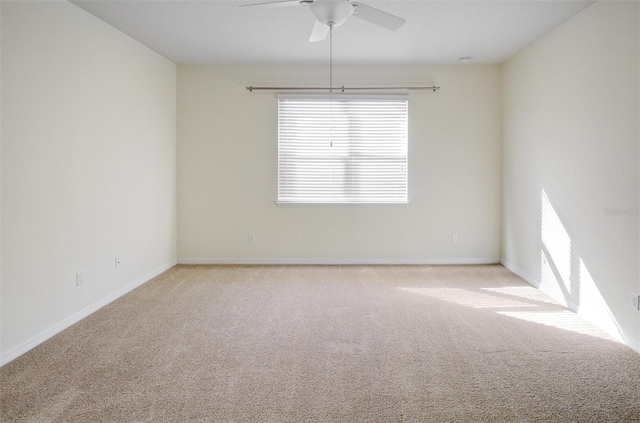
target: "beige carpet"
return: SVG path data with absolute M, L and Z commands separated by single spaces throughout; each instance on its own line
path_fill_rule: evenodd
M 2 422 L 205 422 L 640 422 L 640 355 L 610 339 L 499 266 L 177 266 L 0 369 Z

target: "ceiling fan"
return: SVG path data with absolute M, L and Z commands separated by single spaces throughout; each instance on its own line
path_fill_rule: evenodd
M 276 1 L 241 5 L 241 7 L 276 7 L 301 6 L 308 6 L 310 11 L 315 15 L 316 21 L 312 30 L 309 42 L 314 42 L 324 40 L 332 29 L 343 24 L 351 15 L 387 29 L 394 31 L 401 27 L 406 21 L 404 19 L 359 2 L 353 2 L 349 0 L 280 0 Z

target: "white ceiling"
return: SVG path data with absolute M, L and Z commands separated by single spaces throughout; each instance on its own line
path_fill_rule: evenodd
M 521 49 L 556 27 L 594 2 L 583 0 L 497 0 L 493 1 L 421 0 L 364 0 L 365 4 L 405 18 L 408 22 L 395 33 L 356 18 L 351 18 L 343 25 L 334 30 L 334 61 L 343 64 L 442 64 L 457 63 L 460 57 L 471 56 L 474 63 L 486 64 L 502 62 Z M 127 0 L 76 0 L 72 2 L 176 63 L 273 64 L 326 63 L 330 42 L 307 43 L 315 18 L 305 6 L 270 8 L 239 8 L 240 4 L 261 2 L 266 0 Z

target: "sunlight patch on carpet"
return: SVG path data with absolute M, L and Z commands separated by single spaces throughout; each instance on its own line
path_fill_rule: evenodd
M 465 306 L 481 309 L 492 308 L 512 308 L 535 307 L 535 304 L 529 303 L 514 299 L 506 299 L 500 296 L 482 293 L 483 292 L 473 291 L 457 288 L 399 288 L 405 291 L 430 297 L 435 299 L 442 300 Z
M 567 330 L 573 332 L 585 335 L 593 336 L 599 338 L 614 341 L 615 339 L 594 325 L 570 311 L 566 310 L 564 311 L 526 311 L 522 312 L 518 311 L 500 311 L 498 314 L 559 329 Z

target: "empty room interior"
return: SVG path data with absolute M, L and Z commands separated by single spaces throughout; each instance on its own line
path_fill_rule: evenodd
M 0 1 L 1 89 L 0 421 L 8 421 L 431 422 L 640 421 L 640 1 L 411 1 L 407 0 L 223 1 Z

